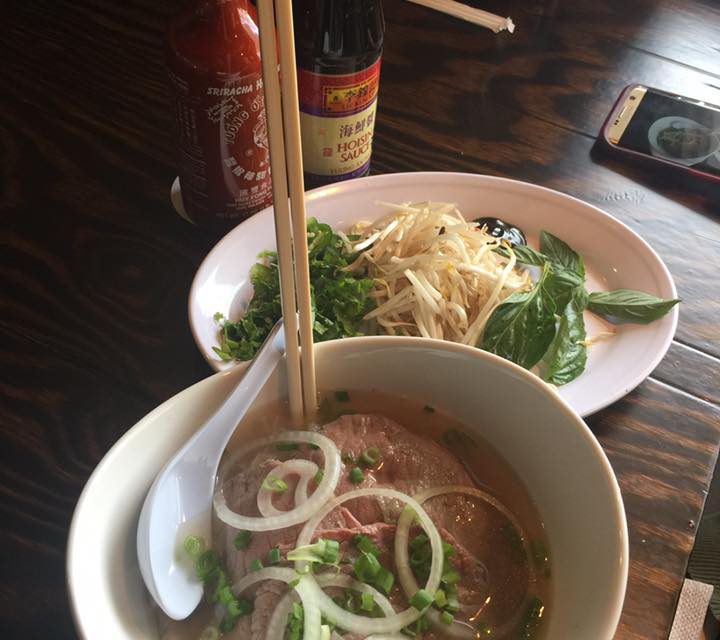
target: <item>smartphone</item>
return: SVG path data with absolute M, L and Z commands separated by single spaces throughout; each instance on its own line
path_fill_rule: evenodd
M 673 166 L 699 176 L 720 182 L 720 107 L 710 104 L 640 85 L 631 85 L 624 90 L 607 119 L 602 132 L 605 143 L 612 149 L 669 166 Z

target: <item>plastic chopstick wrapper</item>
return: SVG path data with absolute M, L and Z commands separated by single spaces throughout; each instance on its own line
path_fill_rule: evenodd
M 409 0 L 409 1 L 447 14 L 455 17 L 489 29 L 496 33 L 506 30 L 513 34 L 515 26 L 510 17 L 504 17 L 451 0 Z

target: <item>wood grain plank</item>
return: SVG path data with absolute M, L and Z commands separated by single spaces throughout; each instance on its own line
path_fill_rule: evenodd
M 662 383 L 647 381 L 623 400 L 588 420 L 588 424 L 600 440 L 618 477 L 628 518 L 631 563 L 627 595 L 617 638 L 627 640 L 667 638 L 672 621 L 676 599 L 681 587 L 686 565 L 717 457 L 720 434 L 720 408 L 701 401 L 689 395 L 674 391 Z
M 603 2 L 581 0 L 577 2 L 537 2 L 533 7 L 523 7 L 522 15 L 532 15 L 545 22 L 553 22 L 587 35 L 594 33 L 601 34 L 618 49 L 634 48 L 687 67 L 702 70 L 720 79 L 720 62 L 718 58 L 718 42 L 715 29 L 720 17 L 720 8 L 714 1 L 678 0 L 671 2 L 657 2 L 653 0 L 642 0 L 630 3 L 619 0 L 610 0 Z
M 713 404 L 720 405 L 720 361 L 681 343 L 673 342 L 667 355 L 651 375 L 656 379 Z

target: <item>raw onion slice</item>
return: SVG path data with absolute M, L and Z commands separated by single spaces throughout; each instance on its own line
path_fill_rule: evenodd
M 271 470 L 265 478 L 257 495 L 257 505 L 262 516 L 267 517 L 281 515 L 287 513 L 276 508 L 272 503 L 273 498 L 275 494 L 272 490 L 265 488 L 272 478 L 283 480 L 287 477 L 293 475 L 299 476 L 294 497 L 295 507 L 298 507 L 308 501 L 308 489 L 310 481 L 315 478 L 319 468 L 314 462 L 303 459 L 292 459 L 283 462 Z
M 268 624 L 265 640 L 284 640 L 285 636 L 285 632 L 288 624 L 288 617 L 292 609 L 292 606 L 299 598 L 294 591 L 290 591 L 280 600 L 272 614 Z
M 252 442 L 234 455 L 222 466 L 218 475 L 217 488 L 213 497 L 213 504 L 216 514 L 221 521 L 237 529 L 257 532 L 281 529 L 306 522 L 316 511 L 332 497 L 339 480 L 342 465 L 340 454 L 334 442 L 325 436 L 315 432 L 305 431 L 286 431 Z M 266 517 L 245 516 L 232 511 L 227 505 L 223 491 L 226 472 L 237 459 L 253 451 L 278 442 L 312 443 L 321 449 L 325 459 L 323 479 L 307 501 L 291 510 L 277 515 Z
M 368 593 L 372 595 L 375 602 L 387 617 L 395 613 L 390 601 L 381 593 L 371 586 L 353 579 L 349 575 L 329 573 L 314 576 L 320 588 L 335 587 L 349 589 L 362 593 Z M 284 640 L 289 615 L 293 604 L 298 598 L 297 594 L 291 591 L 282 598 L 274 610 L 269 622 L 265 640 Z
M 370 496 L 399 500 L 407 505 L 403 512 L 411 520 L 416 516 L 430 541 L 432 552 L 430 575 L 424 589 L 434 594 L 440 583 L 443 559 L 442 542 L 437 528 L 418 502 L 406 494 L 390 489 L 377 488 L 373 489 L 368 488 L 345 493 L 333 499 L 309 519 L 305 524 L 297 540 L 298 547 L 309 544 L 315 530 L 324 518 L 334 509 L 348 500 Z M 414 622 L 422 616 L 423 612 L 411 607 L 399 613 L 383 618 L 369 618 L 351 613 L 341 608 L 321 590 L 318 584 L 308 581 L 308 589 L 314 589 L 314 597 L 318 604 L 321 612 L 336 623 L 339 627 L 353 633 L 364 634 L 383 634 L 399 632 L 402 628 Z M 307 573 L 309 564 L 305 561 L 297 561 L 296 566 L 297 573 Z M 395 544 L 396 558 L 398 553 L 398 538 L 396 535 Z M 410 572 L 410 566 L 406 565 L 403 570 Z M 407 552 L 404 557 L 407 563 Z
M 454 493 L 469 495 L 478 498 L 489 504 L 507 518 L 520 534 L 525 552 L 530 559 L 530 552 L 526 538 L 522 533 L 522 528 L 516 517 L 500 502 L 493 496 L 483 490 L 468 486 L 458 485 L 447 485 L 428 489 L 415 495 L 414 499 L 420 504 L 436 496 Z M 399 580 L 402 588 L 408 598 L 412 596 L 418 589 L 417 582 L 409 566 L 408 551 L 408 544 L 409 530 L 412 523 L 412 514 L 407 514 L 403 512 L 398 521 L 396 530 L 395 549 Z M 471 626 L 461 621 L 454 621 L 452 625 L 445 625 L 440 620 L 440 613 L 434 609 L 430 609 L 427 613 L 429 621 L 437 628 L 441 628 L 446 636 L 457 638 L 475 638 L 478 634 Z M 528 562 L 531 581 L 533 577 L 532 562 Z

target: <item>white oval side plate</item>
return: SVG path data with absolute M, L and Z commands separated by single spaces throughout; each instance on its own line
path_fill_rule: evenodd
M 527 183 L 496 177 L 457 173 L 424 172 L 381 175 L 354 180 L 314 190 L 306 194 L 307 214 L 338 229 L 346 229 L 359 220 L 373 221 L 385 212 L 375 201 L 403 202 L 428 200 L 454 202 L 467 219 L 496 215 L 524 229 L 530 244 L 536 246 L 540 231 L 546 230 L 562 239 L 582 255 L 586 262 L 588 290 L 637 289 L 665 298 L 677 298 L 675 286 L 667 267 L 650 246 L 630 228 L 600 209 L 562 193 Z M 217 311 L 234 320 L 240 317 L 253 294 L 248 272 L 260 251 L 275 248 L 274 225 L 270 207 L 231 230 L 209 253 L 196 274 L 189 296 L 189 319 L 195 341 L 211 367 L 218 371 L 233 365 L 219 361 L 211 348 L 217 344 L 217 326 L 213 317 Z M 675 307 L 667 316 L 647 326 L 623 325 L 615 328 L 616 334 L 591 346 L 586 370 L 577 380 L 559 388 L 559 393 L 582 416 L 590 415 L 626 395 L 649 375 L 669 348 L 677 326 L 678 312 Z M 590 338 L 609 327 L 605 323 L 586 312 L 586 325 Z

